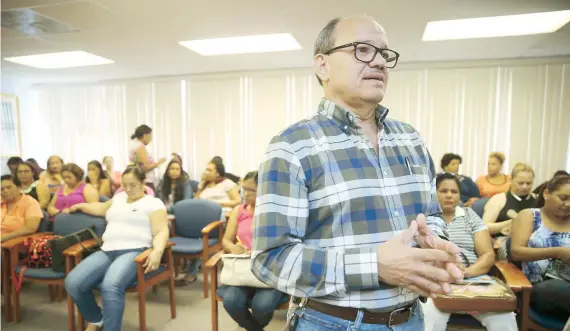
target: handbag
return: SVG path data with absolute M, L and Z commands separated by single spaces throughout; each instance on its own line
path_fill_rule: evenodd
M 65 272 L 65 258 L 63 252 L 68 248 L 76 244 L 81 244 L 81 242 L 93 239 L 97 241 L 97 246 L 92 248 L 84 248 L 83 253 L 84 258 L 100 249 L 102 242 L 92 228 L 86 228 L 71 234 L 58 238 L 49 241 L 49 245 L 52 252 L 52 263 L 51 267 L 54 272 Z
M 570 264 L 566 263 L 559 259 L 553 259 L 550 263 L 545 273 L 544 278 L 559 279 L 563 280 L 570 283 Z
M 257 288 L 269 288 L 271 287 L 257 279 L 251 271 L 251 259 L 250 254 L 223 254 L 222 259 L 223 265 L 220 276 L 220 283 L 224 285 L 252 287 Z

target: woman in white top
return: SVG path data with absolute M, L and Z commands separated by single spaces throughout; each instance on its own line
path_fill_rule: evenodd
M 156 168 L 166 161 L 166 158 L 162 158 L 156 162 L 154 160 L 148 151 L 146 147 L 152 140 L 152 129 L 148 126 L 143 124 L 137 127 L 133 135 L 131 135 L 131 140 L 129 144 L 129 161 L 142 168 L 145 173 L 145 183 L 154 190 L 157 183 L 157 179 L 154 170 Z
M 169 237 L 168 221 L 165 207 L 160 199 L 145 195 L 144 190 L 144 173 L 137 167 L 126 168 L 121 180 L 124 190 L 105 203 L 77 204 L 70 208 L 70 212 L 80 211 L 92 215 L 106 217 L 107 226 L 103 236 L 103 244 L 100 251 L 93 253 L 72 270 L 65 279 L 65 286 L 68 293 L 73 299 L 81 313 L 89 323 L 88 331 L 100 330 L 104 324 L 105 331 L 121 331 L 126 289 L 136 282 L 136 264 L 134 260 L 137 256 L 148 248 L 154 248 L 145 264 L 145 274 L 157 270 Z M 92 291 L 99 287 L 102 299 L 102 309 L 98 306 Z
M 202 180 L 198 187 L 198 191 L 195 197 L 215 202 L 221 205 L 222 208 L 229 211 L 241 203 L 241 197 L 239 193 L 237 184 L 229 179 L 225 178 L 225 168 L 223 164 L 219 162 L 210 162 L 207 167 L 202 176 Z

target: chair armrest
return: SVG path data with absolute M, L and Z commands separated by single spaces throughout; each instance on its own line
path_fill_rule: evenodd
M 19 245 L 23 244 L 26 239 L 31 238 L 42 235 L 48 235 L 53 234 L 50 232 L 45 232 L 41 233 L 36 233 L 28 235 L 18 237 L 14 238 L 11 239 L 1 243 L 1 248 L 4 249 L 10 250 Z
M 506 283 L 514 292 L 518 292 L 532 289 L 532 285 L 523 272 L 514 265 L 514 264 L 502 261 L 495 262 L 495 266 L 498 270 L 502 276 Z
M 222 225 L 226 223 L 225 221 L 219 220 L 218 221 L 214 221 L 205 226 L 202 230 L 202 235 L 207 235 L 217 227 Z
M 66 256 L 72 256 L 74 257 L 80 255 L 85 249 L 89 249 L 97 246 L 98 245 L 98 241 L 94 239 L 90 239 L 73 245 L 64 250 L 63 253 Z
M 141 253 L 136 257 L 134 261 L 138 264 L 143 264 L 147 261 L 146 260 L 150 254 L 152 252 L 153 248 L 149 248 Z M 166 253 L 167 250 L 172 249 L 170 248 L 176 244 L 168 241 L 167 244 L 163 253 L 163 254 Z
M 219 251 L 209 259 L 206 263 L 204 267 L 207 269 L 209 269 L 215 267 L 221 260 L 221 258 L 224 253 L 224 251 Z

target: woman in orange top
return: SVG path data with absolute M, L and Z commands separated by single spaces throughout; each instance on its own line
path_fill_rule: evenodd
M 487 175 L 480 176 L 476 181 L 478 187 L 482 198 L 487 197 L 491 197 L 499 193 L 503 193 L 508 191 L 510 187 L 510 177 L 502 172 L 502 170 L 505 159 L 505 154 L 498 152 L 494 152 L 489 155 L 487 171 Z

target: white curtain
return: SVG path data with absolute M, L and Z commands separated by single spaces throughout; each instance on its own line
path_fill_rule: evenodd
M 309 69 L 286 70 L 149 79 L 87 86 L 43 86 L 36 91 L 37 116 L 47 127 L 40 140 L 36 135 L 22 138 L 38 140 L 33 149 L 23 151 L 27 157 L 45 158 L 51 154 L 57 154 L 84 167 L 89 160 L 111 155 L 115 157 L 118 168 L 123 168 L 127 160 L 127 145 L 135 126 L 146 124 L 153 128 L 154 138 L 150 147 L 156 159 L 174 152 L 182 154 L 185 167 L 193 178 L 199 178 L 208 161 L 215 155 L 223 157 L 227 170 L 240 176 L 257 168 L 270 139 L 290 124 L 314 114 L 323 91 Z M 461 67 L 439 68 L 435 66 L 421 68 L 403 67 L 392 72 L 384 105 L 390 108 L 390 116 L 410 123 L 422 134 L 439 169 L 439 158 L 446 152 L 456 152 L 464 157 L 462 172 L 471 176 L 485 174 L 487 154 L 492 151 L 503 151 L 507 156 L 506 173 L 515 162 L 528 162 L 537 170 L 537 183 L 550 177 L 555 170 L 567 168 L 570 125 L 570 60 L 555 64 L 510 62 L 494 65 L 475 63 Z

